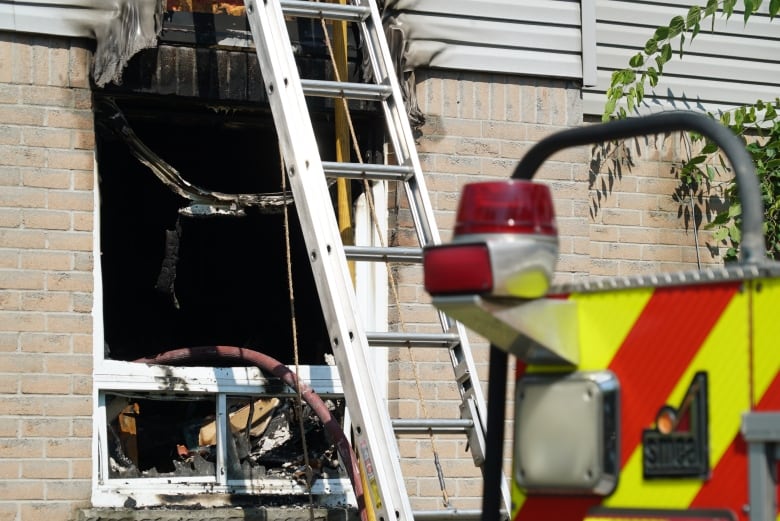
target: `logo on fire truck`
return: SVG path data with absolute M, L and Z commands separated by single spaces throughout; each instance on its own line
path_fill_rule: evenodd
M 642 454 L 643 474 L 645 478 L 674 477 L 696 477 L 705 479 L 710 476 L 707 389 L 707 372 L 699 371 L 695 375 L 680 405 L 676 408 L 666 405 L 661 408 L 657 415 L 654 429 L 644 429 L 642 437 L 643 450 Z

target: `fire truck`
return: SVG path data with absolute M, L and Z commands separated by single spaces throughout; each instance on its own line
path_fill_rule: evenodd
M 452 242 L 424 248 L 425 287 L 437 308 L 488 339 L 491 345 L 488 403 L 486 477 L 482 520 L 500 519 L 497 476 L 501 473 L 505 395 L 510 355 L 516 361 L 511 482 L 511 519 L 571 521 L 643 520 L 772 521 L 778 519 L 778 461 L 780 454 L 780 320 L 780 263 L 767 259 L 764 240 L 762 200 L 753 163 L 742 142 L 722 125 L 699 113 L 674 111 L 566 130 L 541 141 L 525 155 L 508 181 L 469 184 L 463 188 Z M 742 236 L 740 260 L 722 267 L 689 272 L 606 279 L 557 287 L 552 284 L 557 254 L 557 233 L 550 189 L 532 178 L 548 156 L 565 148 L 673 131 L 695 131 L 715 141 L 731 165 L 740 191 Z

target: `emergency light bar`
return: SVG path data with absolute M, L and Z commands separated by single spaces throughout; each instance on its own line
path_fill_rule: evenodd
M 558 253 L 557 229 L 550 190 L 546 185 L 525 180 L 510 180 L 467 184 L 463 187 L 457 214 L 452 243 L 425 248 L 423 255 L 425 290 L 432 295 L 479 294 L 503 297 L 538 298 L 547 292 L 553 276 Z

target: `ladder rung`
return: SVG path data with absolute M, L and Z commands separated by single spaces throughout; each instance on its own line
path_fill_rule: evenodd
M 370 346 L 375 347 L 419 347 L 450 348 L 460 343 L 460 339 L 457 333 L 412 333 L 390 332 L 368 332 L 366 335 Z
M 458 433 L 462 433 L 474 427 L 474 422 L 469 419 L 393 419 L 392 425 L 396 433 L 410 434 L 425 433 L 431 431 L 437 434 Z
M 370 14 L 370 9 L 364 6 L 344 5 L 324 2 L 320 2 L 293 0 L 281 0 L 280 4 L 285 15 L 312 18 L 322 18 L 332 20 L 340 20 L 352 22 L 361 22 L 368 18 Z
M 323 80 L 302 79 L 301 82 L 305 94 L 311 96 L 354 99 L 372 101 L 384 101 L 392 94 L 392 90 L 390 86 L 367 83 L 338 82 Z
M 323 161 L 322 164 L 327 176 L 355 179 L 361 179 L 366 178 L 372 180 L 407 181 L 414 175 L 414 167 L 398 165 L 388 165 L 365 163 L 355 163 L 329 162 Z
M 470 509 L 448 509 L 446 510 L 435 510 L 413 511 L 413 515 L 414 521 L 441 521 L 456 520 L 460 521 L 471 520 L 477 520 L 481 519 L 482 510 Z
M 418 263 L 422 262 L 422 248 L 400 247 L 379 247 L 357 246 L 346 246 L 345 244 L 344 249 L 348 260 L 361 261 L 388 262 L 397 262 Z

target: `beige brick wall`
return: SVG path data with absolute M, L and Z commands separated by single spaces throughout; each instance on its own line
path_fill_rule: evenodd
M 89 43 L 0 32 L 0 298 L 0 521 L 35 521 L 39 519 L 72 519 L 76 508 L 89 505 L 91 471 L 91 424 L 93 187 L 94 130 L 88 77 Z M 595 178 L 590 175 L 591 149 L 585 146 L 556 154 L 536 177 L 553 188 L 561 239 L 559 282 L 579 281 L 589 276 L 614 276 L 695 266 L 697 250 L 703 262 L 717 262 L 677 217 L 679 206 L 669 196 L 676 185 L 668 173 L 671 164 L 655 161 L 673 158 L 679 144 L 670 137 L 659 153 L 642 147 L 640 157 L 598 198 L 602 179 L 607 187 L 614 164 L 608 160 Z M 578 85 L 563 82 L 491 75 L 423 71 L 418 74 L 417 96 L 427 120 L 418 147 L 444 240 L 450 237 L 461 185 L 477 179 L 506 179 L 528 148 L 552 132 L 583 124 Z M 438 455 L 449 501 L 457 508 L 480 508 L 481 483 L 460 435 L 434 439 L 404 437 L 400 443 L 408 487 L 415 508 L 438 509 L 444 499 L 433 463 L 433 447 Z M 447 354 L 436 350 L 398 351 L 391 354 L 391 412 L 397 417 L 457 417 L 459 402 Z M 421 285 L 421 268 L 403 266 L 395 270 L 401 306 L 393 308 L 394 318 L 410 330 L 433 331 L 436 316 Z M 413 244 L 409 214 L 399 200 L 397 244 Z M 482 381 L 486 377 L 487 347 L 483 339 L 472 337 Z
M 92 330 L 93 157 L 94 131 L 88 73 L 90 54 L 87 42 L 0 32 L 0 228 L 0 521 L 75 520 L 75 508 L 88 505 L 91 485 L 91 404 Z

